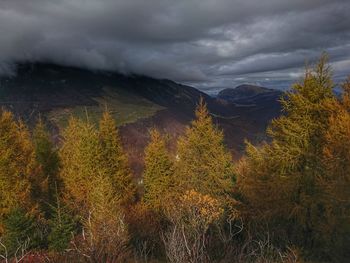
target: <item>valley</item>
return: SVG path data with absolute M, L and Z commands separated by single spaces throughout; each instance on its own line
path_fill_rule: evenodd
M 119 126 L 125 148 L 130 158 L 131 166 L 138 177 L 143 169 L 143 151 L 149 140 L 148 130 L 154 127 L 158 128 L 161 132 L 169 134 L 169 145 L 175 151 L 177 137 L 183 133 L 185 128 L 194 117 L 194 110 L 200 98 L 203 97 L 215 122 L 224 132 L 225 140 L 235 159 L 239 158 L 244 150 L 244 140 L 247 139 L 255 143 L 259 143 L 266 139 L 265 130 L 271 119 L 280 115 L 280 105 L 278 100 L 282 93 L 278 91 L 257 87 L 248 89 L 242 88 L 227 90 L 215 97 L 211 97 L 204 93 L 192 87 L 179 84 L 169 80 L 162 80 L 141 76 L 132 75 L 128 76 L 110 72 L 97 72 L 71 67 L 66 67 L 48 64 L 23 64 L 18 66 L 17 74 L 13 77 L 0 78 L 0 105 L 12 111 L 30 125 L 34 125 L 39 115 L 48 123 L 55 135 L 56 140 L 59 144 L 60 130 L 66 126 L 70 117 L 87 118 L 96 125 L 106 108 L 110 111 Z

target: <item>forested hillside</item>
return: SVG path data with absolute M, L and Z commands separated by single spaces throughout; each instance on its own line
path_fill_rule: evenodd
M 135 179 L 113 114 L 107 109 L 98 116 L 69 117 L 58 140 L 54 141 L 44 121 L 38 116 L 34 130 L 6 109 L 0 111 L 0 260 L 7 262 L 167 262 L 175 263 L 242 262 L 347 262 L 350 257 L 350 96 L 350 79 L 342 85 L 342 97 L 335 96 L 331 70 L 324 55 L 315 67 L 307 69 L 302 80 L 294 85 L 282 100 L 284 114 L 271 122 L 268 129 L 269 142 L 257 146 L 247 141 L 245 155 L 235 162 L 224 140 L 224 133 L 213 120 L 204 98 L 199 97 L 193 120 L 178 139 L 175 150 L 169 148 L 169 134 L 155 128 L 149 130 L 149 141 L 145 150 L 144 167 L 141 178 Z
M 244 151 L 244 139 L 248 138 L 251 142 L 258 143 L 266 138 L 265 133 L 266 128 L 271 119 L 280 115 L 281 108 L 278 100 L 282 93 L 277 91 L 269 94 L 268 99 L 264 98 L 264 94 L 252 102 L 251 98 L 241 98 L 238 103 L 212 97 L 190 86 L 180 84 L 170 80 L 158 79 L 137 75 L 125 75 L 105 70 L 95 71 L 74 67 L 43 63 L 22 63 L 17 66 L 16 74 L 9 76 L 0 76 L 0 106 L 12 112 L 16 118 L 20 117 L 30 128 L 34 127 L 39 116 L 47 126 L 52 136 L 56 138 L 67 125 L 71 115 L 79 119 L 85 119 L 89 115 L 89 121 L 97 125 L 106 108 L 115 120 L 120 132 L 124 149 L 129 157 L 132 169 L 136 176 L 141 176 L 143 167 L 143 152 L 149 141 L 148 129 L 155 128 L 170 135 L 169 142 L 170 148 L 175 149 L 177 139 L 183 132 L 194 116 L 195 107 L 201 97 L 205 100 L 214 123 L 220 126 L 225 131 L 225 142 L 236 158 L 240 157 Z M 245 94 L 245 90 L 241 89 L 236 95 Z

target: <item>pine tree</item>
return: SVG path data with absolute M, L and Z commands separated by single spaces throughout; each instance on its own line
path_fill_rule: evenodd
M 115 121 L 111 115 L 107 110 L 103 115 L 99 127 L 99 136 L 101 144 L 101 158 L 106 174 L 110 177 L 115 193 L 118 197 L 123 203 L 127 203 L 133 200 L 135 196 L 135 185 L 133 184 L 131 171 L 128 162 L 128 158 L 123 149 L 122 144 Z
M 196 110 L 196 118 L 187 129 L 184 136 L 179 139 L 176 166 L 176 173 L 177 183 L 182 190 L 189 190 L 193 189 L 203 194 L 208 194 L 219 199 L 227 196 L 231 191 L 235 179 L 231 155 L 225 147 L 223 133 L 218 128 L 214 126 L 212 119 L 202 98 Z
M 36 172 L 34 150 L 30 139 L 30 135 L 26 126 L 20 121 L 15 121 L 12 113 L 2 110 L 0 113 L 0 225 L 5 215 L 14 209 L 20 206 L 24 207 L 29 211 L 35 209 L 35 205 L 31 200 L 31 194 L 32 182 Z
M 166 196 L 174 190 L 172 190 L 173 184 L 173 172 L 174 174 L 173 164 L 168 151 L 166 147 L 166 142 L 164 137 L 156 130 L 152 129 L 150 132 L 151 141 L 145 150 L 145 167 L 143 180 L 144 186 L 144 199 L 147 204 L 151 207 L 156 209 L 160 208 L 162 202 L 167 200 Z
M 56 189 L 56 185 L 61 186 L 58 178 L 59 166 L 59 160 L 58 153 L 53 144 L 49 136 L 49 134 L 44 124 L 40 118 L 34 130 L 33 135 L 33 141 L 35 149 L 35 155 L 37 164 L 39 165 L 40 171 L 37 181 L 35 190 L 37 198 L 40 202 L 42 209 L 46 212 L 47 216 L 50 208 L 55 202 L 56 196 L 55 197 Z

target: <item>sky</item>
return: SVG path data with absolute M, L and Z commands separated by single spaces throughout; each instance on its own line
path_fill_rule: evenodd
M 336 81 L 342 81 L 350 72 L 350 0 L 0 0 L 0 73 L 5 74 L 12 73 L 15 64 L 21 62 L 47 62 L 98 70 L 112 70 L 127 74 L 140 74 L 158 78 L 166 78 L 196 87 L 208 93 L 214 93 L 223 88 L 231 88 L 244 83 L 256 84 L 273 88 L 285 89 L 301 77 L 305 64 L 315 62 L 322 52 L 326 51 L 329 55 Z

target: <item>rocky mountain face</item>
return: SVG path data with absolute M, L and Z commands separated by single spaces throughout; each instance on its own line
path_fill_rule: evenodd
M 170 80 L 162 80 L 150 78 L 145 76 L 123 75 L 112 72 L 94 72 L 77 68 L 60 66 L 48 64 L 23 64 L 18 66 L 17 75 L 10 77 L 0 77 L 0 106 L 7 108 L 23 119 L 31 126 L 39 115 L 46 120 L 59 142 L 60 132 L 71 115 L 83 118 L 89 117 L 90 121 L 97 122 L 103 112 L 106 108 L 111 111 L 119 126 L 126 149 L 130 157 L 131 164 L 136 174 L 140 174 L 143 163 L 143 151 L 148 142 L 148 129 L 155 127 L 170 135 L 170 147 L 175 151 L 177 138 L 183 133 L 185 128 L 193 118 L 196 105 L 201 97 L 206 101 L 214 120 L 224 131 L 227 145 L 232 151 L 234 157 L 238 158 L 244 150 L 244 139 L 248 139 L 256 143 L 266 139 L 265 130 L 270 120 L 280 114 L 280 106 L 278 99 L 283 93 L 260 87 L 244 85 L 220 92 L 217 98 L 212 97 L 192 87 L 176 83 Z

